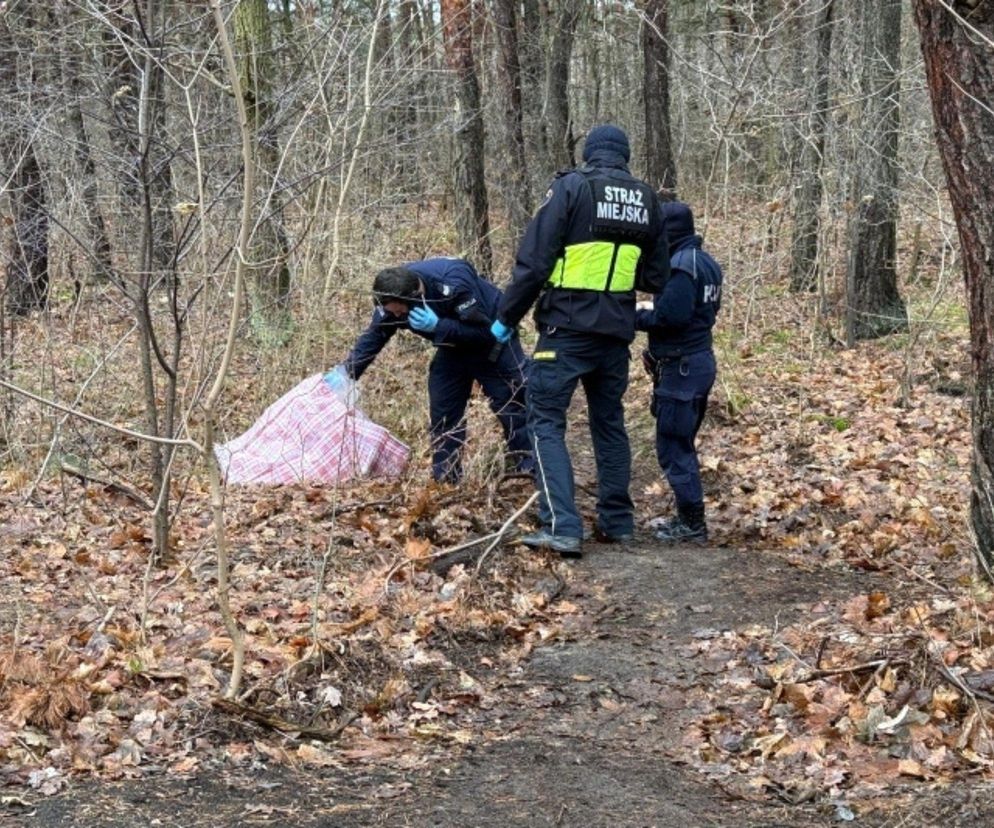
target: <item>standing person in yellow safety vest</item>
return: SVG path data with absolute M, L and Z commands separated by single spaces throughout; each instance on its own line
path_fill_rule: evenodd
M 511 283 L 506 289 L 491 330 L 497 341 L 506 341 L 537 299 L 534 316 L 540 335 L 529 369 L 526 410 L 535 458 L 541 528 L 521 539 L 530 548 L 549 548 L 567 558 L 581 558 L 584 530 L 575 502 L 574 474 L 565 441 L 567 411 L 578 382 L 584 386 L 598 477 L 597 519 L 593 537 L 602 542 L 629 542 L 633 535 L 633 505 L 629 493 L 631 454 L 621 401 L 629 380 L 630 343 L 634 340 L 636 292 L 660 293 L 669 273 L 668 246 L 654 189 L 628 172 L 630 152 L 627 134 L 615 125 L 600 125 L 590 131 L 584 144 L 582 166 L 558 174 L 521 240 Z

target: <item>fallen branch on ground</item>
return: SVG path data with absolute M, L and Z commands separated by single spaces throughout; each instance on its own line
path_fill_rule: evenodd
M 510 517 L 497 531 L 439 551 L 423 558 L 400 561 L 391 568 L 385 576 L 384 587 L 384 592 L 386 592 L 393 577 L 403 567 L 416 564 L 421 561 L 432 561 L 431 569 L 442 577 L 454 565 L 471 561 L 476 557 L 475 553 L 467 554 L 459 554 L 490 541 L 490 546 L 482 553 L 477 568 L 477 573 L 483 559 L 500 541 L 506 534 L 512 523 L 527 510 L 538 497 L 538 493 L 534 491 L 525 504 Z
M 272 729 L 286 733 L 294 733 L 303 737 L 325 741 L 335 741 L 341 734 L 360 714 L 346 710 L 335 728 L 319 728 L 289 721 L 233 700 L 221 697 L 216 697 L 211 700 L 213 706 L 229 714 L 239 716 Z

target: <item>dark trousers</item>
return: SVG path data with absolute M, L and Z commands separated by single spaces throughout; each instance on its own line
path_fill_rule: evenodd
M 533 466 L 530 443 L 527 434 L 525 407 L 524 370 L 525 359 L 519 341 L 515 338 L 508 342 L 495 358 L 484 351 L 439 347 L 430 365 L 428 383 L 433 461 L 433 476 L 436 481 L 458 482 L 462 477 L 461 450 L 466 441 L 465 411 L 475 381 L 479 384 L 501 425 L 508 448 L 519 470 L 530 471 Z
M 678 507 L 703 506 L 703 492 L 695 441 L 705 414 L 709 394 L 716 377 L 716 365 L 713 351 L 707 350 L 660 362 L 654 387 L 653 412 L 656 418 L 656 451 L 659 464 L 674 494 Z
M 540 335 L 529 370 L 527 405 L 529 427 L 535 454 L 536 479 L 540 494 L 539 513 L 545 529 L 554 535 L 582 538 L 582 522 L 575 504 L 575 486 L 573 470 L 565 442 L 568 409 L 577 384 L 582 383 L 586 394 L 590 431 L 597 469 L 598 485 L 597 513 L 598 527 L 609 536 L 633 532 L 633 506 L 629 493 L 631 454 L 625 425 L 622 398 L 628 384 L 629 346 L 624 341 L 609 337 L 558 330 Z

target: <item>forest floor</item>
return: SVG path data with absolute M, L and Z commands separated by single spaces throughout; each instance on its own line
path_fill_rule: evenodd
M 191 774 L 160 774 L 123 782 L 85 782 L 47 799 L 28 795 L 5 797 L 0 821 L 44 826 L 234 826 L 238 825 L 587 826 L 807 826 L 845 823 L 879 826 L 982 825 L 994 811 L 994 788 L 979 785 L 931 786 L 910 777 L 894 777 L 885 788 L 828 798 L 769 785 L 747 789 L 735 784 L 730 771 L 705 775 L 686 762 L 683 744 L 698 715 L 699 688 L 712 685 L 727 667 L 729 652 L 700 652 L 697 644 L 757 625 L 787 625 L 810 616 L 814 605 L 893 587 L 885 576 L 851 571 L 801 571 L 774 555 L 752 551 L 694 547 L 662 548 L 641 533 L 631 548 L 590 544 L 585 559 L 571 566 L 563 598 L 577 606 L 571 635 L 536 649 L 515 673 L 499 676 L 488 689 L 491 704 L 473 714 L 474 739 L 463 745 L 422 746 L 414 767 L 402 767 L 373 753 L 320 768 L 255 762 L 239 767 L 226 763 Z M 469 646 L 462 653 L 469 661 L 486 657 Z

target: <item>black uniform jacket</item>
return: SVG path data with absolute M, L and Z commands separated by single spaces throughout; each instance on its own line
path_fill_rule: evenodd
M 495 344 L 488 327 L 495 318 L 501 292 L 495 285 L 479 276 L 470 263 L 459 258 L 434 258 L 403 265 L 416 273 L 424 286 L 423 298 L 416 303 L 432 309 L 440 319 L 433 332 L 422 332 L 410 328 L 408 320 L 391 314 L 382 307 L 377 307 L 367 328 L 359 337 L 344 362 L 345 369 L 353 379 L 358 379 L 392 337 L 397 330 L 408 330 L 430 341 L 434 346 L 449 346 L 486 354 Z
M 542 292 L 534 317 L 540 329 L 555 328 L 604 335 L 632 342 L 635 330 L 635 291 L 617 292 L 545 288 L 555 264 L 567 245 L 596 241 L 591 227 L 593 220 L 593 201 L 585 175 L 572 170 L 556 177 L 544 201 L 526 229 L 518 251 L 511 283 L 506 289 L 498 311 L 498 319 L 507 327 L 515 327 Z M 650 238 L 643 245 L 636 285 L 639 290 L 654 294 L 660 292 L 669 275 L 669 262 L 666 238 L 657 204 L 653 199 Z M 622 155 L 606 151 L 594 155 L 588 163 L 601 173 L 618 179 L 619 183 L 639 181 L 629 173 Z
M 653 310 L 638 311 L 636 325 L 638 330 L 648 331 L 649 349 L 656 358 L 667 359 L 712 349 L 712 331 L 721 303 L 723 276 L 720 266 L 708 253 L 701 249 L 701 236 L 691 235 L 673 244 L 674 250 L 671 259 L 671 277 L 662 292 L 655 296 Z

